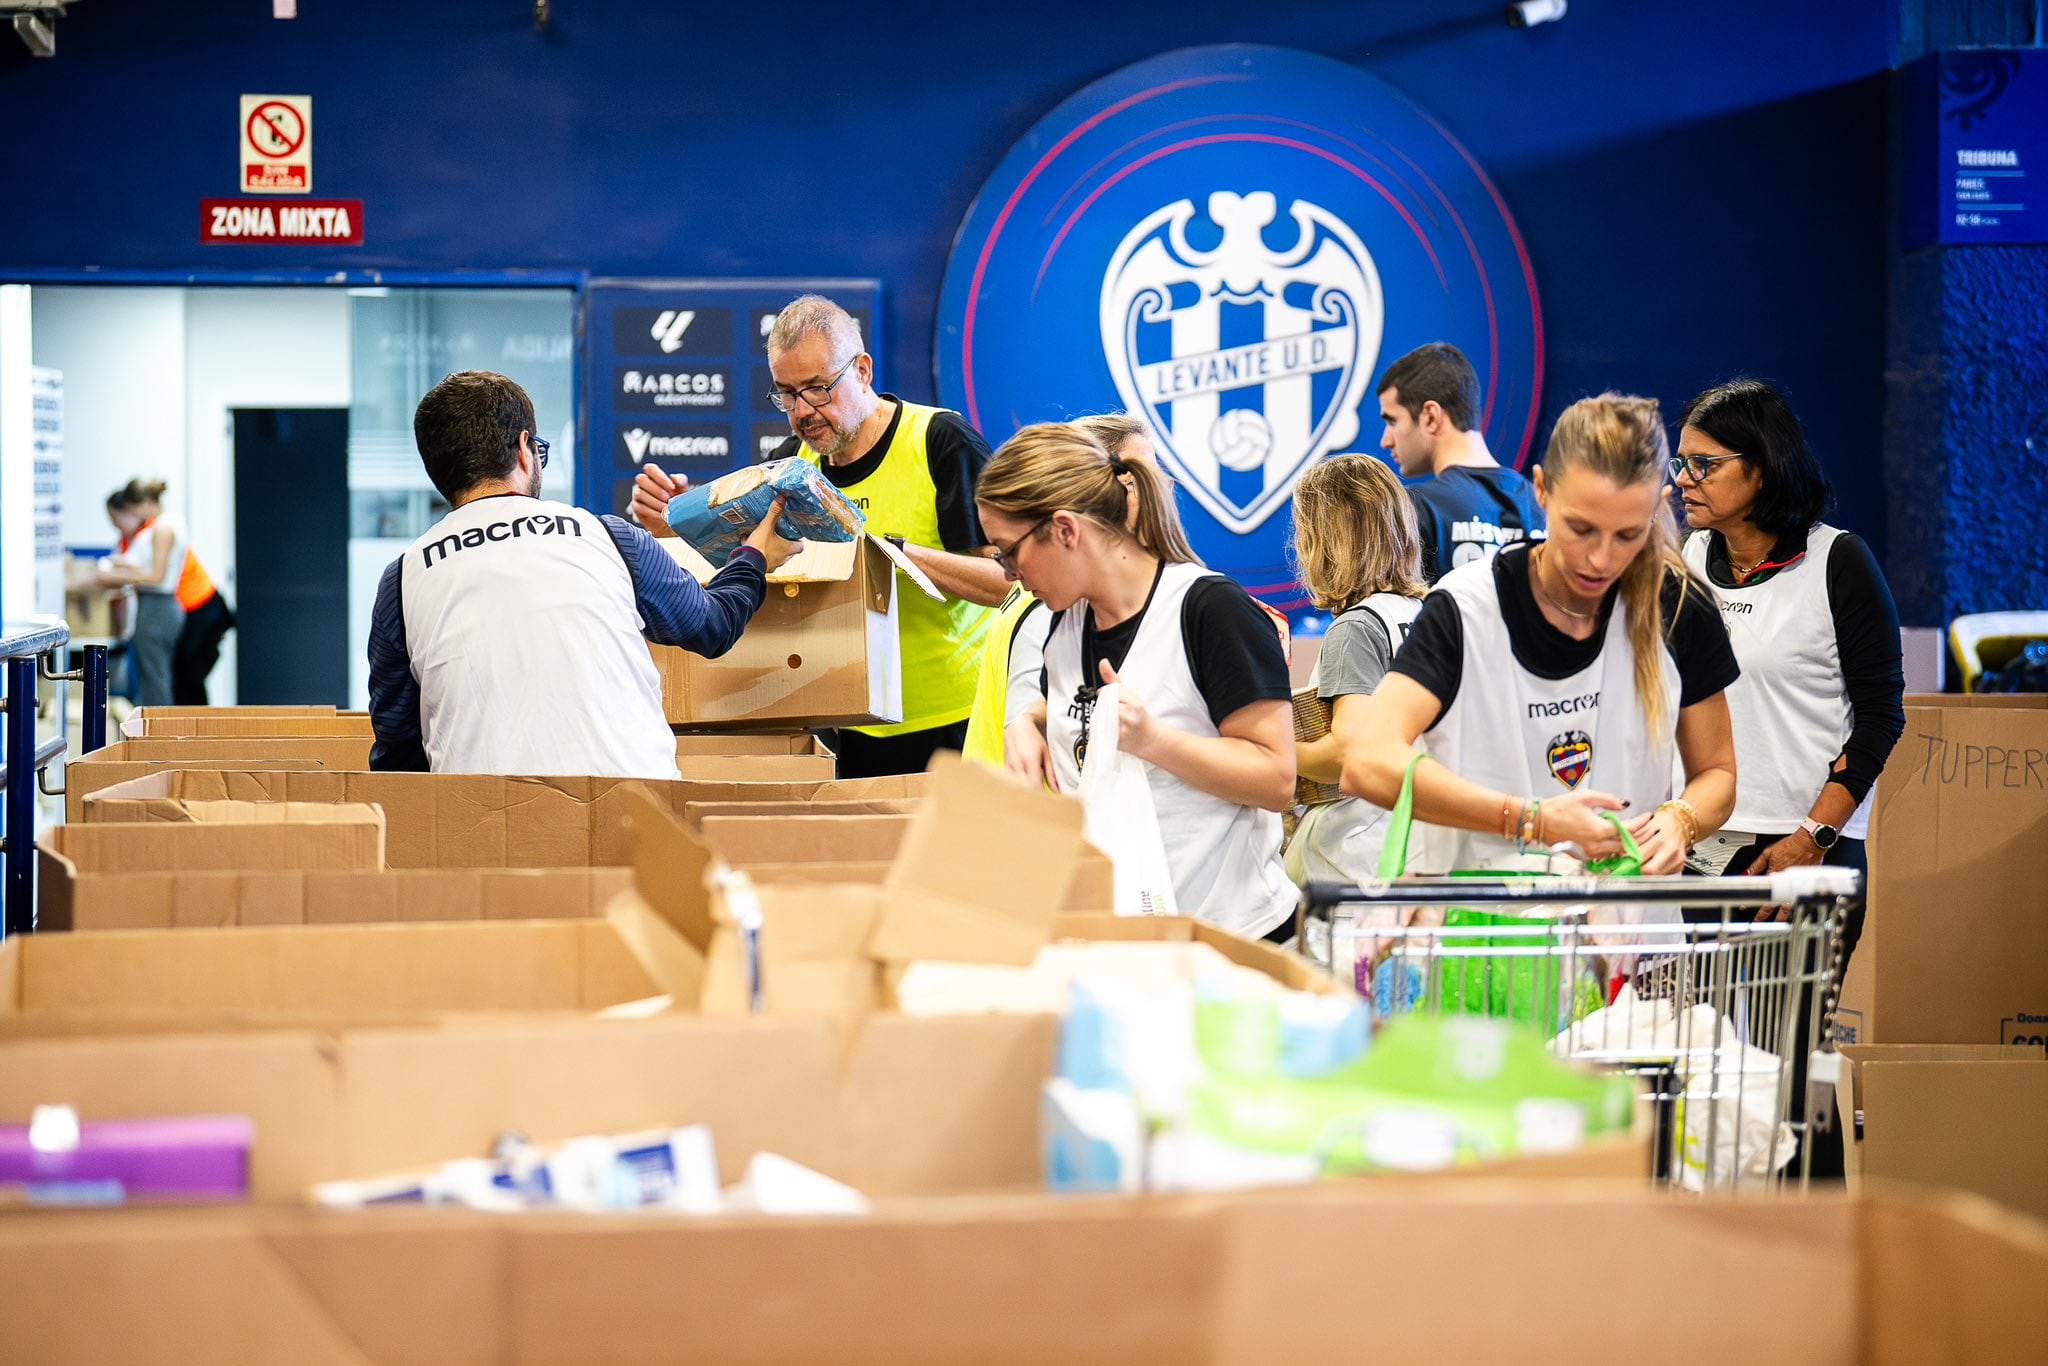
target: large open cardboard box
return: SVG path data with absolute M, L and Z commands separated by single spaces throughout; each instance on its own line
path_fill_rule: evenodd
M 252 738 L 248 736 L 124 740 L 70 761 L 65 770 L 67 820 L 83 820 L 85 798 L 107 787 L 156 773 L 179 771 L 288 771 L 296 769 L 368 773 L 372 736 L 366 734 L 345 736 Z M 677 764 L 683 780 L 760 782 L 823 781 L 836 777 L 836 760 L 829 749 L 808 735 L 691 734 L 677 737 Z
M 340 711 L 330 707 L 191 707 L 183 708 L 138 708 L 123 719 L 120 730 L 125 739 L 304 738 L 345 737 L 369 737 L 373 734 L 368 712 Z
M 1939 1361 L 2029 1366 L 2048 1358 L 2048 1230 L 1959 1196 L 1702 1203 L 1558 1183 L 1367 1182 L 1220 1198 L 1055 1201 L 1025 1197 L 903 1205 L 861 1219 L 713 1219 L 412 1211 L 177 1210 L 46 1213 L 0 1223 L 0 1268 L 13 1302 L 0 1321 L 0 1357 L 41 1363 L 287 1361 L 304 1366 L 429 1366 L 656 1361 L 1129 1363 L 1508 1362 L 1653 1361 L 1681 1366 L 1760 1362 L 1893 1366 Z
M 1906 728 L 1879 781 L 1869 844 L 1870 882 L 1866 927 L 1845 981 L 1838 1021 L 1844 1043 L 1999 1045 L 2048 1036 L 2048 695 L 1917 695 L 1906 698 Z
M 733 648 L 715 660 L 670 647 L 650 646 L 661 677 L 667 718 L 676 725 L 730 724 L 776 726 L 888 723 L 902 720 L 902 670 L 898 637 L 898 581 L 941 601 L 943 596 L 898 550 L 875 536 L 840 545 L 809 543 L 769 578 L 767 599 Z M 702 581 L 712 576 L 712 567 L 680 540 L 666 537 L 659 544 Z
M 623 866 L 632 862 L 633 852 L 623 815 L 626 792 L 638 790 L 678 814 L 692 801 L 804 801 L 815 797 L 830 801 L 912 797 L 926 790 L 926 775 L 849 780 L 639 782 L 607 778 L 519 778 L 473 775 L 307 771 L 243 767 L 161 771 L 98 790 L 80 803 L 76 819 L 83 822 L 190 819 L 182 808 L 195 800 L 359 802 L 382 806 L 386 816 L 388 865 L 394 868 Z
M 712 1125 L 727 1179 L 735 1181 L 754 1152 L 773 1150 L 883 1198 L 1042 1188 L 1040 1093 L 1055 1064 L 1059 1021 L 1051 1016 L 867 1017 L 857 1023 L 805 1017 L 596 1019 L 564 1015 L 408 1019 L 403 1011 L 362 1025 L 259 1026 L 248 1016 L 225 1012 L 172 1032 L 121 1029 L 121 1020 L 0 1020 L 0 1123 L 22 1123 L 35 1105 L 61 1098 L 87 1119 L 214 1114 L 247 1114 L 256 1124 L 250 1192 L 258 1200 L 297 1201 L 318 1181 L 381 1176 L 487 1153 L 497 1136 L 515 1129 L 543 1143 L 701 1122 Z M 1550 1175 L 1648 1178 L 1648 1142 L 1638 1135 L 1608 1140 L 1534 1165 Z
M 177 923 L 155 919 L 160 908 L 169 915 L 237 882 L 242 875 L 287 874 L 293 879 L 307 871 L 377 872 L 385 866 L 385 822 L 381 809 L 361 804 L 199 804 L 207 819 L 184 823 L 61 825 L 46 831 L 38 841 L 38 929 L 64 930 L 134 923 Z
M 470 920 L 576 919 L 598 917 L 632 878 L 627 868 L 416 869 L 371 871 L 235 870 L 83 874 L 61 854 L 47 847 L 40 852 L 41 904 L 37 931 L 200 928 Z
M 17 935 L 0 942 L 0 1017 L 118 1017 L 173 1020 L 228 1013 L 287 1017 L 302 1012 L 358 1013 L 552 1010 L 590 1012 L 655 995 L 656 985 L 612 926 L 602 919 L 276 926 L 223 929 L 111 930 L 97 933 Z
M 85 801 L 89 796 L 108 787 L 154 774 L 186 770 L 207 770 L 243 772 L 308 770 L 367 771 L 370 743 L 366 736 L 286 739 L 124 740 L 70 760 L 63 771 L 67 822 L 86 820 Z
M 2048 1058 L 2038 1046 L 1864 1045 L 1845 1048 L 1847 1083 L 1841 1110 L 1855 1119 L 1844 1154 L 1850 1180 L 1905 1181 L 1970 1191 L 2048 1219 Z

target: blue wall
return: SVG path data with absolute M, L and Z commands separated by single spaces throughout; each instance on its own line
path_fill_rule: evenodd
M 97 0 L 59 21 L 59 56 L 38 62 L 0 35 L 0 273 L 40 267 L 583 270 L 606 274 L 878 276 L 887 290 L 885 383 L 912 398 L 930 396 L 934 304 L 949 242 L 986 173 L 1044 111 L 1092 78 L 1162 49 L 1247 40 L 1306 48 L 1363 65 L 1428 105 L 1495 175 L 1529 242 L 1545 307 L 1548 349 L 1544 423 L 1572 398 L 1610 386 L 1656 394 L 1672 409 L 1701 386 L 1743 370 L 1785 383 L 1841 489 L 1839 520 L 1883 545 L 1879 442 L 1884 389 L 1885 92 L 1896 28 L 1891 6 L 1863 0 L 1726 0 L 1711 6 L 1648 0 L 1575 0 L 1564 22 L 1520 33 L 1503 26 L 1497 0 L 1393 0 L 1290 4 L 1052 0 L 1027 6 L 681 5 L 668 0 L 556 0 L 552 31 L 536 34 L 526 0 L 446 0 L 400 5 L 307 0 L 297 21 L 272 21 L 260 0 L 147 5 Z M 316 195 L 364 200 L 368 239 L 362 248 L 199 247 L 197 200 L 234 194 L 237 99 L 244 92 L 313 94 Z

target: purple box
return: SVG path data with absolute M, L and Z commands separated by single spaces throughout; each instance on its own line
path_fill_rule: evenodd
M 126 1198 L 189 1199 L 245 1199 L 254 1124 L 244 1115 L 214 1115 L 86 1122 L 80 1125 L 77 1147 L 59 1151 L 39 1151 L 30 1145 L 28 1125 L 0 1125 L 0 1185 L 37 1185 L 118 1182 Z

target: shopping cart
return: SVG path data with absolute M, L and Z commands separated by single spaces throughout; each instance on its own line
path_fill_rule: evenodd
M 1377 1023 L 1409 1011 L 1499 1017 L 1542 1031 L 1561 1055 L 1641 1077 L 1652 1116 L 1658 1175 L 1691 1190 L 1717 1190 L 1787 1183 L 1803 1189 L 1811 1166 L 1810 1133 L 1833 1113 L 1808 1086 L 1832 1081 L 1839 1065 L 1823 1022 L 1832 1016 L 1840 977 L 1840 926 L 1861 890 L 1854 870 L 1808 867 L 1764 877 L 1630 879 L 1556 876 L 1496 880 L 1466 876 L 1366 884 L 1310 883 L 1301 902 L 1298 943 L 1360 988 Z M 1757 911 L 1785 907 L 1783 920 L 1756 920 Z

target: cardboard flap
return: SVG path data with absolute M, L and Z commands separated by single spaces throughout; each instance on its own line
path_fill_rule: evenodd
M 669 1003 L 670 1009 L 693 1010 L 701 999 L 706 973 L 706 955 L 687 940 L 633 889 L 621 893 L 605 911 L 605 920 L 617 933 L 626 950 Z
M 715 927 L 706 883 L 715 858 L 711 848 L 680 823 L 645 790 L 636 784 L 621 791 L 625 818 L 635 844 L 634 891 L 642 901 L 700 955 L 709 950 Z
M 768 582 L 775 583 L 844 582 L 854 575 L 858 542 L 832 543 L 804 541 L 801 549 L 782 565 L 767 575 Z M 678 537 L 662 537 L 657 542 L 681 567 L 700 582 L 708 582 L 718 571 L 703 555 Z
M 833 886 L 829 887 L 752 887 L 761 916 L 758 938 L 763 1011 L 776 1014 L 865 1014 L 880 1003 L 880 966 L 864 952 L 882 905 L 882 891 L 876 886 Z M 702 1009 L 707 1014 L 747 1013 L 751 1007 L 744 960 L 730 914 L 724 916 L 718 942 L 713 949 L 703 992 Z
M 930 798 L 914 817 L 885 884 L 888 896 L 869 947 L 872 956 L 890 963 L 925 958 L 1024 965 L 1049 938 L 1083 849 L 1082 810 L 1077 802 L 1037 790 L 950 753 L 941 753 L 930 766 Z
M 904 552 L 891 543 L 871 533 L 867 537 L 868 543 L 876 549 L 930 599 L 940 602 L 946 601 L 946 597 Z

